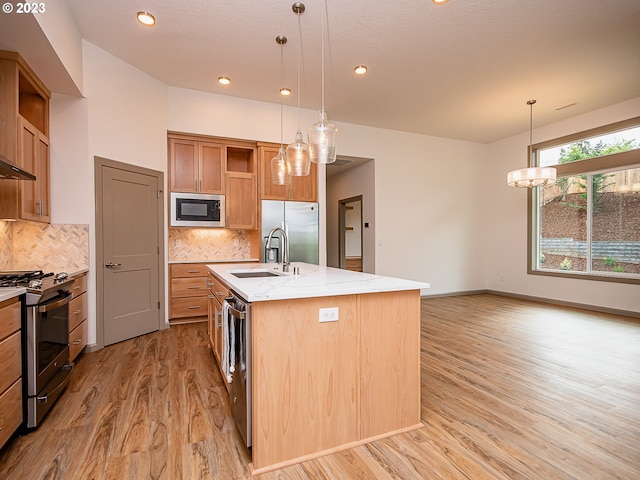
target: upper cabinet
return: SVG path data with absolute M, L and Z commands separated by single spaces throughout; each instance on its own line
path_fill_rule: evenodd
M 48 223 L 50 219 L 49 154 L 49 105 L 50 93 L 18 53 L 12 52 L 0 51 L 0 126 L 0 154 L 11 162 L 36 176 L 36 181 L 5 179 L 0 179 L 0 219 L 22 219 Z
M 258 226 L 257 154 L 256 143 L 219 138 L 177 133 L 169 133 L 168 139 L 169 157 L 169 183 L 171 192 L 218 194 L 224 194 L 226 207 L 225 227 L 232 229 L 255 230 Z
M 258 209 L 257 184 L 257 174 L 256 147 L 249 144 L 235 144 L 226 146 L 227 163 L 226 168 L 226 228 L 253 230 L 257 229 L 257 213 Z
M 171 192 L 221 194 L 225 193 L 224 174 L 225 157 L 226 151 L 224 145 L 211 142 L 169 137 L 169 154 L 170 188 Z
M 287 200 L 317 202 L 317 164 L 311 163 L 310 174 L 307 176 L 292 176 L 290 185 L 277 185 L 272 182 L 271 169 L 271 159 L 277 155 L 279 150 L 280 144 L 262 143 L 258 143 L 258 153 L 260 160 L 260 176 L 261 198 L 273 200 Z

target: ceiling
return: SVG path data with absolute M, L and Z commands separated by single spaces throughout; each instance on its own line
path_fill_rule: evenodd
M 452 0 L 438 7 L 429 0 L 328 0 L 325 100 L 329 120 L 486 143 L 529 130 L 529 99 L 536 99 L 534 126 L 550 123 L 640 96 L 640 0 Z M 284 103 L 295 107 L 298 21 L 290 0 L 108 0 L 66 0 L 80 32 L 85 39 L 168 85 L 276 103 L 280 103 L 280 48 L 274 37 L 285 34 L 285 82 L 294 92 Z M 307 0 L 305 13 L 301 15 L 303 55 L 301 70 L 301 103 L 304 108 L 319 109 L 321 98 L 321 0 Z M 134 20 L 137 10 L 148 10 L 158 19 L 156 27 L 143 27 Z M 365 63 L 370 72 L 361 78 L 353 74 L 353 67 Z M 224 88 L 215 81 L 222 74 L 231 78 L 232 84 Z

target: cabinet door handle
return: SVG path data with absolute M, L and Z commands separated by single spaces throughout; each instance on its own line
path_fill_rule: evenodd
M 75 345 L 79 345 L 81 342 L 81 340 L 79 339 L 77 340 L 76 340 L 72 343 Z
M 218 322 L 218 318 L 222 318 L 222 312 L 220 311 L 216 311 L 215 316 L 216 322 L 216 328 L 221 328 L 222 326 L 221 320 L 220 322 Z
M 118 267 L 119 267 L 123 264 L 119 263 L 115 263 L 109 262 L 105 264 L 105 267 L 109 268 Z
M 74 313 L 74 315 L 80 314 L 81 312 L 81 310 L 76 310 L 72 313 Z
M 189 270 L 188 273 L 200 273 L 200 270 Z
M 223 296 L 225 294 L 222 292 L 217 291 L 216 293 L 215 291 L 215 295 L 219 296 Z
M 201 307 L 197 305 L 195 306 L 189 306 L 188 309 L 197 309 L 201 308 Z
M 198 286 L 189 286 L 188 289 L 195 290 L 195 289 L 199 289 L 202 287 Z

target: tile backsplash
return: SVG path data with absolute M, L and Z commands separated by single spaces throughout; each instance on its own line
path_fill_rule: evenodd
M 13 222 L 4 221 L 0 221 L 0 270 L 9 270 L 13 268 Z
M 89 226 L 83 224 L 79 225 L 65 224 L 43 224 L 20 221 L 16 222 L 0 222 L 0 269 L 11 269 L 15 270 L 30 269 L 39 269 L 56 272 L 64 271 L 71 273 L 89 268 Z
M 208 228 L 169 228 L 169 244 L 168 249 L 169 261 L 224 261 L 249 260 L 251 249 L 249 231 Z

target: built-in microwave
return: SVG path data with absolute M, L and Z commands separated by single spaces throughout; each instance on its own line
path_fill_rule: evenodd
M 225 195 L 207 194 L 179 193 L 171 192 L 170 199 L 171 204 L 170 209 L 171 213 L 170 226 L 208 227 L 225 227 Z

